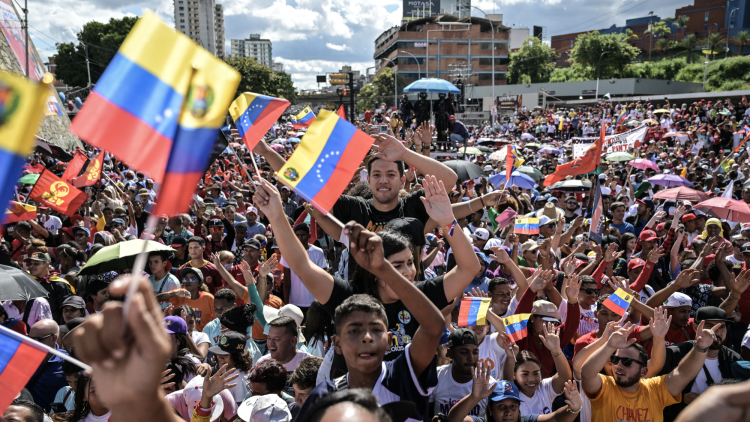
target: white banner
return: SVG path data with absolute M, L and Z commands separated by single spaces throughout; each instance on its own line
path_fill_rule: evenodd
M 648 126 L 644 125 L 630 131 L 614 135 L 606 136 L 603 148 L 603 151 L 608 154 L 616 152 L 627 152 L 630 148 L 634 148 L 637 141 L 639 145 L 642 143 L 648 130 Z M 571 138 L 573 151 L 573 159 L 583 155 L 587 149 L 591 146 L 598 137 L 575 137 Z

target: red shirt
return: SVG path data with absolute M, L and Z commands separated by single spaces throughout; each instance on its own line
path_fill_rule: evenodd
M 574 356 L 581 350 L 598 339 L 597 330 L 594 330 L 582 336 L 576 340 L 574 347 Z M 636 339 L 636 341 L 640 343 L 641 339 L 641 331 L 643 328 L 643 326 L 635 326 L 633 332 L 629 335 L 628 339 Z
M 207 260 L 202 267 L 195 267 L 201 270 L 204 278 L 204 282 L 212 295 L 218 290 L 226 286 L 220 274 L 214 265 Z M 193 267 L 190 260 L 179 268 L 181 270 L 187 267 Z M 179 271 L 177 275 L 179 280 L 182 281 L 182 276 Z

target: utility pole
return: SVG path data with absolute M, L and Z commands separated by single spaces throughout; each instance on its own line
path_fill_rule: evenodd
M 25 42 L 25 56 L 26 54 L 25 63 L 25 67 L 27 79 L 29 76 L 29 48 L 28 15 L 28 0 L 25 0 L 23 12 L 25 17 L 24 20 Z
M 92 84 L 91 83 L 90 68 L 87 45 L 85 43 L 81 43 L 84 45 L 85 53 L 86 66 L 87 66 L 88 81 L 87 88 L 91 88 Z
M 354 90 L 354 72 L 348 72 L 349 82 L 350 107 L 350 123 L 354 124 L 355 120 L 355 113 Z

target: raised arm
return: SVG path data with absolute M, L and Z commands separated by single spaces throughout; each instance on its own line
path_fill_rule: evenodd
M 283 210 L 280 195 L 277 189 L 264 179 L 259 179 L 255 176 L 255 180 L 261 183 L 256 189 L 253 201 L 255 206 L 261 209 L 271 223 L 274 230 L 275 238 L 282 255 L 289 266 L 296 274 L 306 274 L 300 278 L 305 286 L 316 299 L 322 304 L 327 303 L 333 290 L 334 281 L 331 275 L 311 262 L 306 251 L 294 233 Z
M 279 171 L 283 167 L 286 162 L 279 154 L 268 146 L 265 142 L 261 140 L 256 146 L 253 150 L 254 153 L 259 155 L 263 157 L 268 163 L 274 171 Z
M 674 370 L 667 375 L 665 379 L 665 384 L 669 391 L 673 396 L 677 396 L 698 374 L 704 364 L 708 348 L 716 341 L 715 331 L 721 328 L 721 324 L 717 324 L 709 330 L 704 328 L 705 321 L 701 321 L 696 330 L 696 339 L 693 347 Z
M 551 324 L 547 323 L 543 332 L 539 337 L 546 348 L 551 352 L 557 372 L 552 378 L 552 387 L 556 394 L 562 393 L 566 382 L 572 378 L 572 373 L 566 357 L 562 351 L 560 339 L 560 327 L 556 328 Z
M 750 284 L 750 270 L 742 270 L 738 276 L 731 275 L 727 288 L 731 289 L 729 295 L 724 299 L 719 308 L 724 310 L 727 315 L 731 315 L 734 311 L 742 295 L 747 289 Z
M 492 259 L 505 266 L 510 272 L 517 285 L 518 292 L 518 296 L 524 292 L 528 286 L 527 279 L 516 264 L 512 262 L 506 251 L 500 247 L 491 247 L 490 250 L 495 254 L 488 256 Z
M 645 304 L 651 307 L 655 307 L 662 304 L 674 293 L 678 291 L 689 287 L 699 282 L 699 271 L 695 269 L 684 269 L 674 282 L 663 289 L 656 292 Z
M 387 161 L 402 161 L 414 168 L 422 174 L 428 174 L 433 175 L 446 186 L 455 186 L 457 179 L 456 173 L 448 167 L 441 163 L 435 160 L 412 151 L 406 148 L 399 140 L 392 136 L 385 134 L 379 134 L 374 137 L 375 141 L 374 146 L 378 152 L 375 157 L 383 159 Z
M 597 395 L 601 390 L 603 384 L 600 372 L 613 354 L 619 349 L 625 348 L 636 342 L 636 339 L 629 339 L 628 337 L 634 329 L 629 322 L 623 327 L 617 328 L 610 336 L 605 345 L 594 352 L 591 355 L 583 364 L 581 371 L 581 380 L 584 391 L 590 395 Z

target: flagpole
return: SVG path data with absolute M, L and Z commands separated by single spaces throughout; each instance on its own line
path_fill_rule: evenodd
M 0 325 L 0 334 L 4 335 L 22 343 L 54 355 L 59 357 L 73 364 L 74 364 L 87 371 L 93 370 L 90 366 L 57 349 L 48 346 L 32 339 L 30 337 L 24 336 L 12 330 Z

